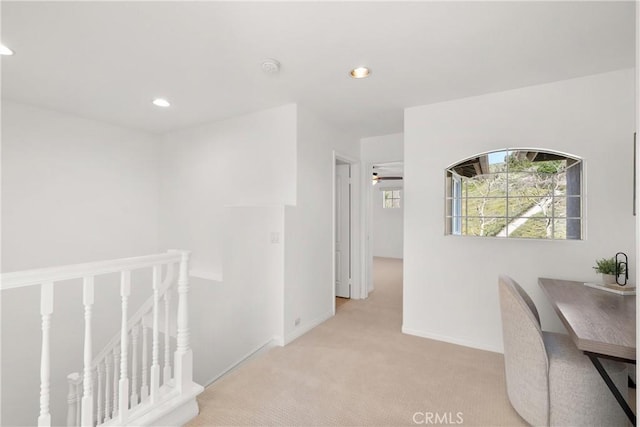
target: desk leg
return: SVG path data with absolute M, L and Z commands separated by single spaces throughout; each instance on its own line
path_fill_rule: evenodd
M 595 354 L 587 352 L 584 353 L 588 356 L 599 373 L 625 413 L 634 426 L 636 426 L 636 416 L 631 409 L 627 402 L 611 379 L 598 358 Z

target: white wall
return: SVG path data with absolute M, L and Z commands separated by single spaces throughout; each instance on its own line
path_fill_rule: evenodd
M 182 247 L 192 250 L 191 309 L 195 380 L 206 385 L 251 353 L 274 339 L 282 341 L 282 327 L 284 272 L 284 205 L 296 203 L 297 106 L 291 104 L 222 121 L 174 132 L 163 136 L 161 146 L 161 244 L 163 248 Z M 271 233 L 278 233 L 280 244 L 271 244 Z M 205 280 L 201 277 L 216 277 L 220 280 Z
M 69 115 L 3 100 L 2 111 L 2 272 L 153 253 L 157 248 L 158 171 L 157 166 L 157 147 L 153 135 L 117 127 Z
M 540 310 L 544 329 L 561 330 L 561 325 L 537 284 L 537 277 L 553 277 L 580 280 L 596 280 L 592 267 L 594 260 L 623 251 L 635 260 L 634 221 L 631 210 L 634 115 L 634 69 L 619 71 L 436 104 L 410 108 L 405 111 L 405 234 L 403 331 L 414 334 L 496 351 L 502 351 L 501 327 L 497 291 L 497 276 L 502 273 L 510 274 L 529 292 Z M 541 241 L 445 236 L 443 214 L 444 192 L 444 170 L 448 165 L 477 153 L 508 147 L 535 147 L 562 151 L 584 158 L 586 239 L 581 241 Z M 636 266 L 631 266 L 631 279 L 635 284 Z
M 374 186 L 372 192 L 372 205 L 373 217 L 371 238 L 373 242 L 373 256 L 403 259 L 403 238 L 404 192 L 400 184 L 383 185 L 383 181 Z M 396 190 L 400 190 L 400 208 L 383 208 L 383 189 Z
M 402 161 L 404 158 L 404 134 L 401 133 L 365 138 L 360 139 L 360 147 L 361 159 L 363 164 L 370 164 L 392 162 Z M 370 174 L 368 174 L 369 179 L 370 181 Z
M 285 210 L 285 301 L 284 334 L 286 343 L 290 341 L 333 314 L 334 279 L 332 270 L 333 256 L 333 174 L 334 166 L 333 151 L 358 160 L 359 150 L 357 139 L 343 133 L 326 123 L 309 110 L 298 106 L 297 183 L 297 206 L 287 206 Z M 300 319 L 299 326 L 295 325 L 295 319 Z M 354 217 L 359 218 L 359 212 L 355 211 Z M 358 274 L 356 265 L 352 273 Z M 354 228 L 359 229 L 357 219 Z
M 3 100 L 2 111 L 2 272 L 156 253 L 158 249 L 157 235 L 158 187 L 157 151 L 154 136 L 56 112 Z M 37 421 L 39 392 L 40 340 L 39 287 L 2 291 L 2 425 L 32 425 Z M 51 330 L 52 406 L 53 421 L 64 425 L 66 417 L 66 375 L 82 368 L 82 350 L 83 312 L 81 302 L 81 284 L 77 281 L 56 284 Z M 113 327 L 112 312 L 119 309 L 118 283 L 107 276 L 96 281 L 96 304 L 94 308 L 94 343 L 97 349 L 117 332 Z M 132 286 L 131 307 L 141 303 L 144 294 L 140 288 Z
M 296 200 L 296 108 L 295 103 L 259 112 L 163 135 L 161 147 L 161 243 L 163 247 L 182 247 L 192 249 L 192 268 L 197 271 L 218 274 L 222 273 L 222 247 L 224 212 L 224 206 L 245 206 L 294 204 Z
M 191 277 L 190 308 L 190 328 L 194 359 L 194 380 L 205 386 L 227 371 L 240 361 L 273 339 L 280 342 L 282 328 L 284 273 L 284 247 L 283 236 L 284 206 L 274 207 L 234 207 L 226 208 L 223 215 L 224 234 L 223 238 L 224 250 L 223 262 L 225 267 L 223 281 L 217 282 Z M 279 243 L 272 243 L 272 233 L 278 233 Z
M 202 280 L 192 276 L 195 370 L 196 380 L 207 383 L 273 338 L 280 343 L 290 341 L 333 313 L 332 246 L 332 193 L 333 149 L 358 159 L 358 140 L 344 135 L 305 109 L 292 104 L 220 122 L 175 132 L 164 136 L 161 149 L 161 246 L 166 247 L 186 247 L 192 249 L 194 273 L 221 273 L 221 281 Z M 272 233 L 278 233 L 279 243 L 271 243 Z M 293 324 L 300 317 L 299 327 Z

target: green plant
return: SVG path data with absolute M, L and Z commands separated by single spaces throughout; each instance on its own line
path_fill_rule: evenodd
M 616 263 L 615 258 L 604 258 L 596 261 L 596 266 L 593 267 L 597 273 L 606 274 L 613 274 L 611 275 L 619 274 L 623 274 L 625 271 L 625 267 L 624 263 L 618 263 L 618 267 L 616 272 Z

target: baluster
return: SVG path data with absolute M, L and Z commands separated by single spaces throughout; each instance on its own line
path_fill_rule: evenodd
M 104 384 L 103 363 L 99 362 L 96 367 L 97 373 L 97 404 L 96 421 L 97 425 L 102 424 L 104 418 L 103 411 L 103 407 L 104 391 L 103 393 Z
M 152 352 L 151 379 L 150 377 L 151 385 L 150 394 L 152 403 L 157 402 L 159 390 L 159 345 L 158 341 L 159 337 L 159 333 L 158 328 L 159 324 L 158 320 L 159 308 L 159 290 L 161 270 L 161 265 L 153 265 L 153 277 L 152 281 L 153 291 L 153 319 L 152 342 Z
M 118 389 L 119 379 L 118 381 L 119 376 L 118 372 L 119 368 L 119 357 L 120 351 L 118 346 L 116 345 L 113 350 L 112 356 L 113 358 L 113 403 L 112 401 L 113 407 L 113 413 L 112 418 L 116 418 L 118 414 L 119 409 L 118 404 Z
M 50 387 L 50 320 L 53 309 L 53 283 L 43 283 L 41 286 L 41 304 L 40 311 L 41 315 L 42 341 L 41 345 L 40 388 L 40 413 L 38 419 L 38 426 L 51 426 L 51 417 L 49 411 Z
M 94 277 L 85 277 L 83 280 L 83 298 L 85 325 L 84 348 L 84 373 L 81 422 L 82 426 L 87 427 L 93 427 L 93 403 L 92 380 L 92 370 L 91 366 L 92 358 L 92 330 L 91 326 L 92 316 L 92 306 L 94 302 Z
M 169 319 L 169 301 L 170 297 L 169 293 L 169 289 L 167 289 L 164 296 L 165 318 L 165 323 L 164 327 L 165 331 L 164 344 L 164 360 L 163 381 L 163 385 L 168 385 L 171 378 L 170 355 L 170 342 Z
M 104 422 L 110 421 L 111 417 L 111 406 L 110 402 L 111 396 L 111 392 L 110 383 L 111 385 L 110 376 L 110 372 L 112 372 L 112 360 L 109 354 L 105 354 L 105 394 L 104 398 L 105 402 L 105 407 Z
M 129 399 L 128 361 L 128 335 L 127 320 L 128 300 L 130 293 L 131 271 L 123 271 L 121 274 L 121 309 L 122 313 L 121 330 L 121 363 L 120 368 L 119 397 L 120 423 L 124 425 L 127 420 L 129 404 L 128 397 Z
M 132 374 L 131 395 L 130 400 L 131 404 L 131 408 L 135 407 L 138 403 L 137 374 L 138 370 L 138 345 L 139 327 L 137 324 L 132 327 L 131 336 L 132 334 Z
M 72 426 L 74 427 L 78 425 L 79 420 L 78 415 L 79 405 L 79 401 L 80 397 L 78 392 L 79 390 L 79 382 L 81 378 L 78 373 L 72 373 L 67 376 L 67 380 L 69 387 L 67 399 L 68 403 L 67 422 L 67 426 L 71 427 Z
M 181 258 L 178 282 L 178 302 L 177 325 L 177 347 L 174 358 L 175 367 L 174 370 L 176 387 L 181 392 L 192 384 L 193 372 L 193 361 L 192 350 L 190 350 L 188 320 L 188 294 L 189 288 L 188 273 L 189 251 L 181 251 Z
M 81 423 L 81 410 L 82 386 L 83 378 L 79 375 L 78 374 L 78 379 L 75 384 L 75 393 L 77 397 L 76 411 L 76 415 L 75 418 L 76 422 L 75 425 L 80 427 Z
M 148 376 L 148 326 L 144 325 L 144 321 L 141 321 L 142 331 L 143 331 L 142 352 L 142 375 L 141 398 L 141 402 L 145 400 L 149 397 Z

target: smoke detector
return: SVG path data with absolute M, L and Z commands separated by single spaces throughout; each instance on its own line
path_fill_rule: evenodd
M 268 58 L 262 61 L 261 66 L 262 71 L 266 73 L 267 74 L 275 74 L 279 72 L 280 68 L 280 64 L 277 60 Z

